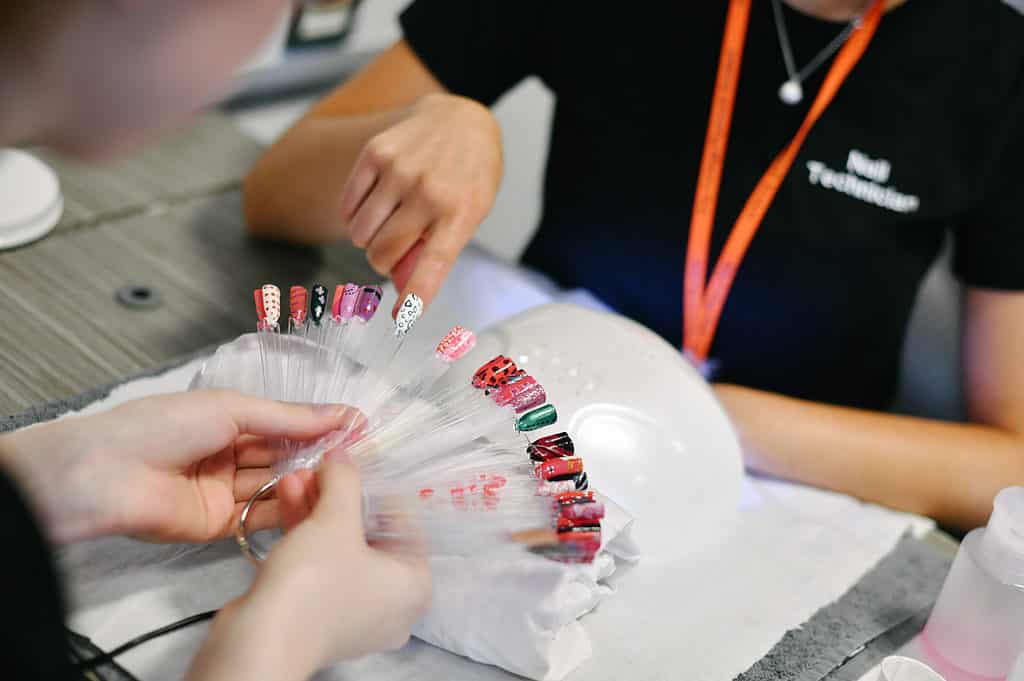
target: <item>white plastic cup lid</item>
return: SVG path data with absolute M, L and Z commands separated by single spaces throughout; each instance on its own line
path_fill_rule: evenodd
M 878 677 L 878 681 L 945 681 L 944 677 L 922 662 L 908 657 L 898 656 L 889 656 L 882 660 Z
M 63 199 L 56 173 L 39 159 L 23 151 L 14 149 L 0 149 L 0 250 L 13 248 L 43 237 L 53 229 L 59 221 L 63 212 Z

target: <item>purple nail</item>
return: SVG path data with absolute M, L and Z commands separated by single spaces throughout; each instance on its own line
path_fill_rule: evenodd
M 355 311 L 355 315 L 365 322 L 369 322 L 372 318 L 377 310 L 381 301 L 382 295 L 382 289 L 377 286 L 364 286 L 359 294 L 356 305 Z

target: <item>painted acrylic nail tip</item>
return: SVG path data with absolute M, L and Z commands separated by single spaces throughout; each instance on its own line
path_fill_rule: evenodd
M 561 517 L 565 518 L 569 518 L 577 520 L 598 521 L 605 516 L 605 505 L 601 502 L 584 502 L 586 503 L 567 504 L 560 508 Z
M 507 383 L 509 376 L 521 372 L 511 359 L 502 355 L 498 355 L 480 367 L 474 374 L 471 382 L 475 388 L 496 388 L 500 385 Z
M 403 301 L 396 314 L 394 332 L 396 336 L 403 336 L 409 333 L 422 314 L 423 310 L 423 302 L 421 298 L 415 294 L 409 292 Z
M 548 404 L 532 410 L 520 416 L 516 423 L 516 429 L 521 432 L 527 432 L 548 426 L 556 422 L 557 418 L 557 413 L 554 405 Z
M 546 394 L 543 387 L 532 377 L 527 376 L 516 382 L 501 385 L 490 395 L 499 406 L 511 405 L 518 414 L 524 412 L 544 404 L 547 400 Z
M 563 458 L 569 458 L 573 454 L 557 447 L 551 447 L 536 445 L 534 444 L 527 447 L 527 452 L 531 460 L 537 462 L 542 462 L 550 459 Z
M 341 294 L 336 293 L 336 302 L 337 310 L 334 315 L 340 320 L 346 321 L 351 319 L 355 316 L 361 292 L 361 287 L 353 283 L 347 283 L 343 286 L 339 285 L 337 288 Z
M 292 286 L 290 289 L 289 301 L 290 317 L 295 325 L 301 325 L 305 320 L 307 315 L 308 293 L 307 289 L 301 286 Z
M 572 531 L 561 533 L 558 536 L 560 541 L 573 549 L 574 551 L 591 556 L 601 549 L 601 529 L 579 528 L 579 531 Z
M 280 290 L 276 285 L 270 284 L 266 284 L 262 286 L 262 302 L 267 325 L 271 327 L 277 326 L 280 319 L 281 309 L 281 297 Z
M 340 321 L 340 309 L 343 295 L 344 287 L 343 285 L 339 284 L 335 288 L 334 295 L 332 300 L 331 313 L 332 318 L 336 321 Z
M 258 322 L 265 322 L 266 318 L 266 313 L 263 301 L 263 292 L 261 288 L 254 290 L 254 299 L 257 317 Z
M 315 284 L 311 290 L 310 313 L 310 320 L 316 325 L 320 324 L 327 310 L 327 299 L 328 293 L 326 287 L 320 284 Z
M 535 476 L 547 481 L 555 481 L 573 479 L 579 474 L 583 472 L 583 463 L 582 459 L 576 458 L 570 459 L 558 459 L 550 460 L 535 466 L 534 471 Z
M 554 434 L 545 436 L 533 441 L 532 445 L 556 448 L 562 449 L 570 454 L 575 453 L 575 447 L 570 435 L 566 431 Z
M 460 326 L 454 326 L 438 344 L 435 352 L 442 359 L 449 362 L 453 362 L 459 359 L 474 348 L 476 343 L 476 338 L 474 333 L 467 330 Z
M 594 492 L 589 492 L 571 491 L 560 495 L 556 498 L 555 502 L 557 506 L 562 507 L 570 505 L 583 504 L 590 503 L 595 501 Z
M 382 297 L 382 289 L 378 286 L 363 286 L 358 297 L 355 310 L 355 316 L 366 322 L 370 321 L 379 307 Z
M 557 519 L 555 524 L 557 532 L 561 533 L 566 532 L 591 532 L 600 530 L 600 524 L 599 520 L 583 518 L 573 518 L 562 516 Z
M 541 495 L 552 496 L 558 496 L 576 491 L 575 484 L 573 480 L 566 480 L 562 481 L 541 481 L 538 485 L 537 493 Z

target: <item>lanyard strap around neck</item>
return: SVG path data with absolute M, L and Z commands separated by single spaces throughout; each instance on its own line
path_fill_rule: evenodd
M 730 0 L 691 220 L 684 281 L 684 307 L 683 350 L 700 363 L 707 359 L 722 310 L 740 264 L 765 214 L 811 128 L 826 109 L 867 48 L 881 20 L 886 0 L 876 0 L 836 56 L 804 120 L 794 137 L 772 162 L 747 200 L 723 248 L 706 288 L 705 284 L 711 235 L 739 78 L 751 4 L 751 0 Z

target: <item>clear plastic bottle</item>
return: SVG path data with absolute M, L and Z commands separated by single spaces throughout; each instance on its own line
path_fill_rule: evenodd
M 922 642 L 929 657 L 935 657 L 936 669 L 951 665 L 957 672 L 995 680 L 1005 679 L 1024 644 L 1024 487 L 1010 487 L 997 494 L 988 526 L 974 530 L 965 537 L 922 635 Z

